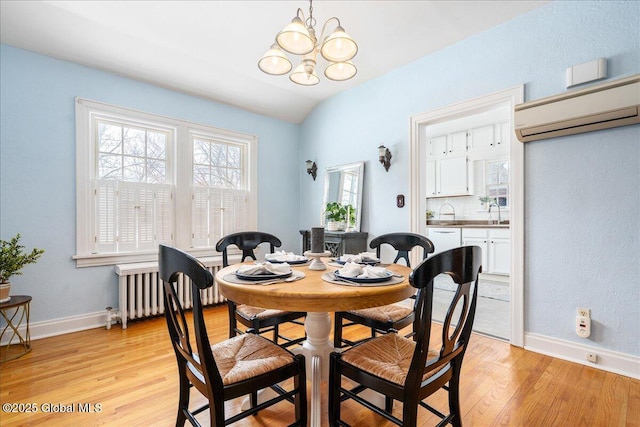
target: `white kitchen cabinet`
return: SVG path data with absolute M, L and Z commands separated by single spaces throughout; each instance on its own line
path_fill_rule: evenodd
M 456 227 L 451 227 L 433 228 L 427 228 L 427 237 L 430 239 L 434 246 L 434 254 L 462 246 L 461 245 L 461 229 Z
M 456 132 L 446 135 L 437 136 L 429 139 L 428 148 L 428 156 L 434 158 L 447 156 L 464 155 L 467 150 L 467 130 L 464 131 Z
M 483 273 L 502 275 L 510 275 L 510 238 L 509 229 L 499 228 L 489 228 L 485 229 L 477 228 L 462 228 L 462 246 L 470 245 L 482 247 L 482 259 Z
M 489 152 L 495 152 L 492 155 L 498 154 L 504 152 L 508 152 L 510 141 L 510 137 L 509 133 L 511 129 L 509 122 L 498 123 L 474 128 L 469 131 L 468 152 L 474 152 L 490 150 Z
M 466 156 L 456 156 L 426 161 L 426 198 L 468 195 L 472 194 L 469 176 L 469 163 Z
M 494 125 L 489 125 L 485 126 L 479 127 L 470 130 L 470 141 L 469 148 L 473 150 L 478 150 L 492 148 L 494 145 Z

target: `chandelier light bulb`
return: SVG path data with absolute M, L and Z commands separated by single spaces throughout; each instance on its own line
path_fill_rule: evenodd
M 314 50 L 315 44 L 303 22 L 297 15 L 276 37 L 276 41 L 281 48 L 290 53 L 298 55 L 304 55 Z
M 358 47 L 354 40 L 347 34 L 341 26 L 337 26 L 330 36 L 327 37 L 322 44 L 321 53 L 324 58 L 331 62 L 343 62 L 351 60 L 357 53 Z
M 319 78 L 315 72 L 315 70 L 311 67 L 311 73 L 309 73 L 304 69 L 309 66 L 305 64 L 304 63 L 297 66 L 291 74 L 290 76 L 290 80 L 297 84 L 305 86 L 311 86 L 315 85 L 319 83 Z
M 350 60 L 345 62 L 333 62 L 325 69 L 324 74 L 328 79 L 336 81 L 342 81 L 347 80 L 353 77 L 357 73 L 357 69 L 354 64 Z
M 292 68 L 292 64 L 278 45 L 274 43 L 258 63 L 259 68 L 265 73 L 273 75 L 282 75 L 288 73 Z

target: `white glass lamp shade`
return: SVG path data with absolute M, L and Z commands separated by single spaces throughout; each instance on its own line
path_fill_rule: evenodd
M 319 83 L 319 78 L 314 70 L 310 73 L 305 72 L 304 64 L 299 64 L 290 75 L 290 80 L 297 84 L 307 86 L 311 86 L 315 85 Z
M 276 41 L 281 48 L 290 53 L 298 55 L 303 55 L 312 51 L 315 46 L 314 42 L 303 22 L 300 18 L 296 16 L 292 20 L 276 37 Z
M 258 63 L 259 69 L 268 74 L 275 75 L 282 75 L 288 73 L 292 68 L 292 64 L 277 44 L 273 44 Z
M 342 81 L 350 79 L 357 73 L 357 69 L 351 61 L 346 62 L 330 63 L 325 70 L 324 73 L 327 78 L 331 80 L 338 81 Z
M 331 62 L 346 62 L 353 58 L 357 53 L 358 47 L 354 40 L 347 34 L 341 26 L 339 26 L 322 42 L 321 52 L 322 56 L 327 60 Z

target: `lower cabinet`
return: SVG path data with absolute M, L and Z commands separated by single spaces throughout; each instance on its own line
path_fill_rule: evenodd
M 510 275 L 510 234 L 509 229 L 495 228 L 482 229 L 480 228 L 462 228 L 462 242 L 463 246 L 470 245 L 482 247 L 482 261 L 483 273 L 502 275 Z

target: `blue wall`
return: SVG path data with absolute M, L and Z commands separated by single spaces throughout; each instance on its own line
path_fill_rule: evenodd
M 604 57 L 608 58 L 608 77 L 619 78 L 640 72 L 640 2 L 580 2 L 556 1 L 490 30 L 331 98 L 315 109 L 302 125 L 301 140 L 305 143 L 300 157 L 314 159 L 320 167 L 362 160 L 366 161 L 363 228 L 373 235 L 410 228 L 410 211 L 395 207 L 395 195 L 410 193 L 409 157 L 409 118 L 413 115 L 525 83 L 526 101 L 565 92 L 565 68 Z M 593 333 L 588 344 L 640 356 L 640 241 L 640 125 L 534 142 L 525 144 L 525 331 L 562 340 L 586 343 L 575 335 L 576 307 L 587 307 L 592 309 Z M 301 226 L 312 226 L 321 208 L 322 184 L 301 181 Z M 377 147 L 381 143 L 389 147 L 393 155 L 391 169 L 386 173 L 377 160 Z
M 640 72 L 640 2 L 580 2 L 556 1 L 518 18 L 333 97 L 316 108 L 300 127 L 229 107 L 3 45 L 0 51 L 0 234 L 4 239 L 20 231 L 28 247 L 38 246 L 48 250 L 42 260 L 14 279 L 15 292 L 35 295 L 31 320 L 38 321 L 96 312 L 117 303 L 116 278 L 111 267 L 76 269 L 71 257 L 75 252 L 75 132 L 73 98 L 77 96 L 254 134 L 259 136 L 259 227 L 282 236 L 287 248 L 299 249 L 298 229 L 318 225 L 320 217 L 323 169 L 327 166 L 364 160 L 366 164 L 363 228 L 372 235 L 410 227 L 409 210 L 395 208 L 395 194 L 409 194 L 409 116 L 525 83 L 527 101 L 563 92 L 565 68 L 606 56 L 611 79 Z M 590 344 L 627 354 L 640 355 L 638 332 L 640 318 L 640 202 L 640 125 L 525 144 L 525 331 L 562 340 L 582 342 L 573 332 L 576 306 L 591 308 L 595 329 Z M 394 153 L 389 173 L 378 164 L 376 147 L 383 142 Z M 299 198 L 282 199 L 280 204 L 268 203 L 269 190 L 275 188 L 282 193 L 299 194 Z M 304 173 L 304 160 L 314 159 L 321 170 L 315 182 Z
M 101 311 L 108 306 L 117 307 L 117 277 L 112 267 L 77 268 L 71 258 L 76 252 L 75 114 L 74 101 L 75 96 L 247 133 L 258 136 L 258 185 L 260 214 L 258 220 L 259 229 L 278 235 L 283 241 L 283 249 L 299 250 L 301 243 L 297 228 L 289 226 L 298 222 L 297 202 L 294 197 L 291 202 L 294 208 L 280 209 L 279 205 L 268 200 L 273 188 L 277 188 L 280 194 L 299 194 L 299 176 L 305 165 L 298 162 L 298 126 L 245 111 L 33 53 L 6 45 L 0 45 L 0 66 L 1 119 L 0 126 L 0 235 L 5 241 L 20 231 L 24 246 L 44 248 L 46 252 L 37 264 L 26 266 L 23 275 L 12 277 L 12 294 L 28 294 L 33 296 L 31 321 L 49 320 Z

